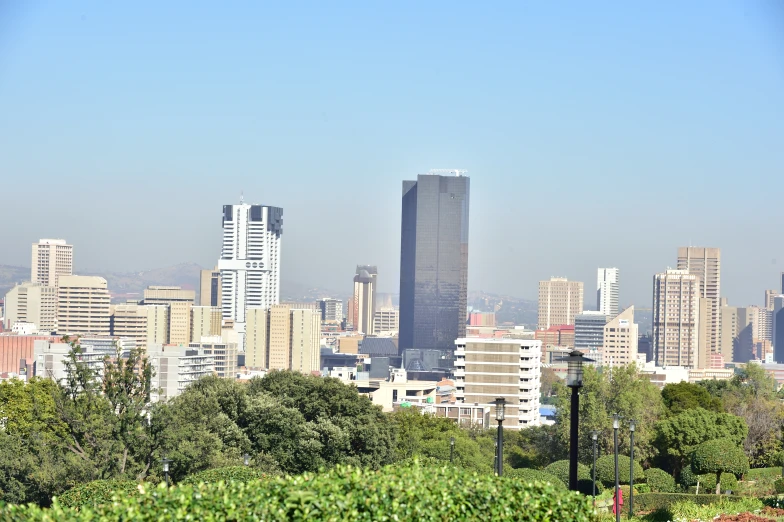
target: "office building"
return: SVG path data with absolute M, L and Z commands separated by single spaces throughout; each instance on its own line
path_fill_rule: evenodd
M 212 307 L 221 307 L 221 280 L 219 267 L 211 269 L 204 269 L 200 271 L 199 306 Z
M 103 277 L 68 275 L 60 275 L 58 281 L 57 333 L 65 335 L 110 335 L 110 297 L 106 281 Z
M 604 328 L 608 321 L 608 316 L 599 311 L 583 311 L 582 313 L 575 316 L 574 325 L 574 349 L 583 351 L 595 350 L 603 346 L 604 334 Z
M 249 368 L 265 370 L 269 368 L 268 354 L 269 346 L 269 320 L 270 316 L 269 309 L 258 307 L 248 307 L 246 312 L 245 366 Z
M 603 365 L 612 367 L 613 366 L 625 365 L 636 363 L 638 354 L 638 326 L 634 321 L 634 307 L 630 306 L 622 312 L 614 317 L 604 326 L 602 355 L 603 361 Z
M 457 403 L 472 404 L 494 408 L 495 399 L 501 397 L 506 399 L 504 428 L 517 429 L 540 425 L 539 400 L 541 389 L 541 342 L 535 340 L 483 339 L 462 338 L 455 341 L 455 395 Z
M 179 345 L 187 345 L 191 340 L 191 310 L 195 301 L 195 291 L 184 289 L 178 286 L 150 286 L 144 290 L 143 305 L 162 305 L 168 307 L 168 328 L 166 344 Z
M 494 312 L 474 312 L 472 311 L 469 315 L 468 326 L 479 326 L 496 327 L 496 316 Z
M 748 306 L 748 311 L 753 330 L 753 338 L 757 341 L 772 341 L 772 309 L 756 306 Z
M 245 204 L 241 201 L 239 205 L 223 205 L 223 243 L 221 257 L 218 263 L 221 281 L 221 303 L 223 318 L 232 320 L 239 339 L 240 351 L 244 350 L 246 326 L 246 309 L 250 307 L 260 307 L 266 309 L 279 303 L 280 287 L 280 264 L 283 208 L 269 206 Z
M 432 171 L 427 175 L 418 175 L 417 180 L 404 181 L 402 202 L 399 337 L 399 349 L 438 349 L 451 359 L 454 353 L 454 340 L 465 336 L 466 328 L 470 178 L 464 175 L 465 171 L 455 170 L 447 173 L 455 175 L 440 175 L 448 171 Z
M 237 343 L 226 341 L 220 336 L 204 337 L 200 342 L 193 342 L 188 344 L 188 348 L 198 350 L 198 353 L 206 357 L 211 357 L 213 361 L 215 374 L 220 377 L 229 378 L 234 378 L 237 370 L 238 350 Z
M 148 350 L 148 357 L 153 370 L 151 386 L 151 402 L 166 401 L 179 395 L 192 383 L 202 377 L 215 374 L 214 359 L 212 355 L 206 355 L 195 348 L 170 345 L 152 344 Z
M 216 306 L 194 306 L 191 310 L 191 331 L 190 338 L 192 342 L 200 342 L 202 337 L 220 336 L 222 328 L 222 312 L 220 308 Z
M 700 330 L 700 284 L 699 277 L 684 270 L 675 270 L 669 269 L 654 276 L 653 297 L 652 347 L 656 366 L 664 367 L 669 366 L 698 367 L 699 334 Z
M 0 335 L 0 373 L 17 373 L 21 374 L 20 368 L 33 363 L 34 344 L 36 340 L 41 340 L 52 342 L 56 342 L 61 339 L 57 336 L 20 335 L 4 333 Z
M 11 329 L 15 323 L 21 322 L 34 324 L 36 331 L 50 333 L 57 330 L 57 289 L 52 286 L 44 286 L 40 283 L 27 282 L 14 286 L 6 295 L 5 300 L 4 322 L 6 329 Z
M 760 310 L 767 315 L 768 311 L 755 306 L 749 307 L 740 307 L 722 306 L 720 310 L 721 314 L 720 341 L 720 351 L 724 362 L 731 362 L 744 363 L 757 358 L 755 343 L 759 340 L 758 336 L 760 323 Z
M 772 314 L 772 330 L 773 346 L 775 362 L 780 364 L 784 363 L 784 295 L 780 295 L 774 298 L 774 308 Z
M 62 239 L 42 239 L 32 245 L 31 274 L 31 282 L 40 284 L 44 286 L 57 286 L 58 278 L 63 275 L 73 275 L 73 246 L 68 244 Z
M 291 318 L 291 345 L 290 350 L 291 356 L 290 369 L 305 374 L 320 371 L 320 328 L 321 322 L 320 311 L 312 309 L 300 309 L 294 308 L 290 310 Z
M 775 290 L 765 290 L 765 308 L 772 311 L 774 308 L 774 300 L 776 296 L 781 295 L 781 293 Z
M 584 290 L 582 282 L 569 281 L 565 278 L 557 277 L 551 277 L 549 281 L 540 281 L 539 286 L 538 313 L 538 329 L 547 329 L 553 326 L 574 324 L 574 317 L 583 311 L 583 294 Z
M 247 309 L 246 354 L 246 366 L 250 368 L 276 370 L 294 370 L 306 374 L 319 370 L 321 330 L 321 310 L 312 305 L 302 306 L 295 303 L 273 305 L 268 309 L 253 307 Z
M 375 312 L 373 321 L 374 323 L 373 332 L 377 335 L 395 335 L 399 330 L 399 310 L 395 308 L 381 308 Z
M 575 338 L 575 325 L 554 325 L 547 329 L 537 330 L 534 333 L 534 339 L 541 341 L 544 350 L 551 347 L 563 347 L 574 348 Z
M 356 267 L 356 274 L 354 278 L 353 296 L 350 302 L 351 303 L 348 320 L 353 326 L 353 331 L 359 332 L 368 335 L 373 335 L 373 322 L 375 310 L 377 283 L 377 266 L 362 265 Z
M 599 268 L 597 276 L 597 310 L 610 318 L 615 317 L 619 312 L 619 268 Z
M 33 351 L 33 375 L 42 378 L 48 378 L 60 383 L 67 378 L 66 362 L 72 349 L 69 343 L 57 342 L 52 342 L 45 340 L 35 340 Z M 100 380 L 103 374 L 105 353 L 97 352 L 90 346 L 84 346 L 80 355 L 80 361 L 86 364 L 88 368 L 94 371 L 95 379 Z
M 110 327 L 111 335 L 115 337 L 124 337 L 133 338 L 138 346 L 146 350 L 148 345 L 147 337 L 148 333 L 148 311 L 147 307 L 133 302 L 114 305 L 110 305 Z
M 328 298 L 319 299 L 318 305 L 321 312 L 322 321 L 327 322 L 341 322 L 343 319 L 343 300 Z
M 705 348 L 709 353 L 720 353 L 720 317 L 721 295 L 721 257 L 719 248 L 689 247 L 679 247 L 677 270 L 685 270 L 699 278 L 700 298 L 708 300 L 707 304 L 709 308 L 705 310 L 705 316 L 709 322 L 702 326 L 707 335 L 704 340 Z

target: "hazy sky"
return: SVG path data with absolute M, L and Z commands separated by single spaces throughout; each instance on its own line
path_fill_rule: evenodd
M 398 291 L 401 181 L 433 168 L 464 168 L 471 178 L 469 288 L 536 298 L 537 281 L 556 274 L 583 281 L 592 302 L 597 266 L 621 267 L 621 302 L 650 307 L 652 274 L 674 264 L 679 244 L 722 247 L 722 288 L 733 305 L 758 304 L 784 268 L 784 203 L 784 7 L 777 0 L 681 2 L 406 2 L 14 2 L 0 0 L 0 264 L 29 265 L 30 243 L 41 237 L 65 237 L 74 245 L 77 270 L 131 271 L 190 261 L 211 267 L 219 256 L 221 206 L 239 199 L 284 207 L 283 279 L 349 291 L 355 264 L 378 264 L 381 291 Z

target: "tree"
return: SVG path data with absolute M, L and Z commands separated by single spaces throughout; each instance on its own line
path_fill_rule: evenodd
M 559 478 L 565 485 L 569 486 L 569 460 L 559 460 L 545 467 L 543 471 Z M 591 478 L 590 468 L 582 463 L 578 463 L 577 476 L 578 480 L 587 479 Z
M 551 398 L 555 393 L 554 384 L 561 381 L 555 373 L 553 369 L 548 367 L 542 367 L 540 380 L 541 384 L 541 389 L 542 403 L 549 403 Z
M 669 384 L 665 385 L 661 392 L 663 404 L 671 414 L 677 414 L 690 409 L 701 408 L 711 411 L 722 412 L 722 404 L 720 399 L 711 395 L 706 388 L 696 384 L 689 383 L 684 381 L 676 384 Z
M 606 486 L 613 486 L 615 483 L 615 464 L 614 455 L 605 455 L 598 458 L 596 464 L 596 471 L 597 481 L 601 482 Z M 619 484 L 630 484 L 630 457 L 623 455 L 618 455 L 619 467 Z M 645 476 L 642 466 L 635 460 L 634 467 L 634 478 L 635 482 L 644 482 Z
M 716 477 L 716 495 L 720 494 L 722 473 L 729 473 L 738 476 L 748 471 L 749 467 L 749 461 L 742 449 L 737 443 L 729 439 L 723 438 L 708 441 L 698 445 L 694 450 L 692 454 L 691 466 L 694 473 L 699 474 L 715 473 Z
M 540 469 L 552 462 L 567 458 L 567 448 L 560 444 L 557 435 L 557 427 L 553 425 L 544 425 L 518 430 L 510 430 L 504 434 L 504 451 L 505 459 L 512 468 L 525 468 Z

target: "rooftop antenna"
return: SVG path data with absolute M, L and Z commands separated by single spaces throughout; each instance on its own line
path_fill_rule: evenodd
M 244 200 L 244 191 L 241 191 L 240 200 L 240 204 L 243 204 Z

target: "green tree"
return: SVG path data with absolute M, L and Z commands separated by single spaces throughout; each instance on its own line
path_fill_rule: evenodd
M 615 484 L 615 464 L 614 455 L 605 455 L 598 458 L 596 464 L 596 471 L 597 481 L 601 482 L 606 486 L 611 486 Z M 630 460 L 628 456 L 623 455 L 619 455 L 618 459 L 619 463 L 619 484 L 630 484 Z M 635 461 L 634 468 L 634 477 L 635 483 L 644 482 L 645 478 L 644 470 L 640 464 Z
M 560 444 L 557 435 L 557 427 L 553 425 L 543 425 L 520 430 L 510 430 L 504 434 L 504 445 L 505 459 L 512 468 L 525 468 L 542 469 L 550 463 L 567 458 L 567 448 Z
M 559 478 L 565 485 L 569 486 L 569 468 L 570 460 L 559 460 L 545 467 L 543 471 Z M 591 478 L 590 467 L 578 462 L 577 475 L 578 480 L 587 479 Z
M 687 410 L 698 408 L 703 408 L 710 411 L 722 412 L 722 403 L 720 399 L 712 396 L 705 387 L 699 385 L 686 382 L 682 382 L 675 384 L 669 384 L 665 385 L 661 392 L 663 404 L 671 414 L 677 414 Z
M 737 443 L 729 439 L 715 439 L 700 444 L 693 450 L 691 464 L 693 472 L 697 474 L 716 474 L 716 495 L 720 494 L 722 473 L 730 473 L 738 477 L 749 470 L 749 461 L 742 449 Z

